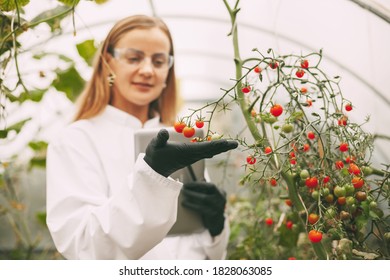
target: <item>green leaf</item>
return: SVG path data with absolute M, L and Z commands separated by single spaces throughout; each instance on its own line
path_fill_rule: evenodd
M 29 2 L 29 0 L 17 0 L 19 1 L 11 0 L 0 0 L 0 10 L 3 11 L 11 11 L 15 9 L 16 9 L 16 7 L 15 2 L 18 6 L 18 8 L 22 7 L 28 4 Z
M 39 157 L 41 156 L 37 157 L 39 156 L 31 158 L 30 163 L 30 168 L 35 167 L 45 168 L 46 166 L 46 157 Z
M 30 25 L 34 27 L 38 25 L 38 23 L 42 23 L 44 22 L 50 26 L 51 30 L 51 32 L 61 29 L 60 24 L 61 20 L 68 16 L 68 14 L 72 12 L 72 11 L 73 10 L 68 7 L 64 6 L 57 6 L 56 8 L 49 10 L 43 12 L 39 14 L 34 18 L 30 21 Z
M 47 149 L 48 145 L 48 143 L 44 141 L 32 141 L 30 142 L 29 142 L 28 146 L 35 151 L 42 151 Z
M 3 139 L 7 137 L 8 131 L 9 130 L 0 130 L 0 139 Z
M 35 89 L 37 90 L 32 90 L 27 92 L 23 92 L 19 98 L 18 99 L 19 102 L 22 103 L 27 100 L 30 100 L 34 102 L 39 102 L 42 100 L 43 96 L 47 91 L 47 89 Z
M 95 0 L 95 3 L 98 4 L 103 4 L 107 2 L 109 0 Z
M 32 118 L 28 118 L 26 119 L 21 121 L 13 125 L 8 127 L 7 130 L 8 131 L 12 131 L 12 130 L 17 132 L 18 133 L 19 133 L 21 129 L 22 129 L 26 122 L 30 121 L 31 119 Z
M 64 61 L 64 62 L 73 63 L 74 61 L 69 57 L 65 55 L 57 53 L 51 52 L 47 52 L 43 53 L 36 54 L 32 57 L 35 59 L 39 59 L 38 60 L 43 58 L 47 56 L 55 56 Z
M 53 81 L 53 85 L 57 90 L 65 93 L 68 99 L 69 99 L 74 102 L 83 89 L 85 84 L 85 80 L 83 79 L 75 68 L 74 66 L 73 66 L 68 69 L 64 71 L 60 72 L 57 72 L 57 77 L 58 78 Z
M 92 40 L 87 40 L 81 43 L 76 45 L 78 53 L 86 62 L 89 66 L 92 66 L 93 59 L 97 49 L 95 46 L 95 41 L 91 39 Z
M 47 216 L 46 212 L 37 212 L 36 214 L 36 218 L 40 224 L 44 225 L 45 227 L 46 225 L 46 216 Z

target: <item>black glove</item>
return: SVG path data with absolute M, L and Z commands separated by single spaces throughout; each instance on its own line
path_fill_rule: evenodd
M 166 177 L 178 170 L 205 158 L 212 158 L 213 156 L 235 148 L 239 145 L 236 141 L 220 140 L 190 143 L 167 142 L 169 138 L 169 132 L 165 129 L 161 129 L 158 133 L 147 146 L 144 158 L 145 162 L 154 170 L 158 173 Z
M 224 223 L 225 219 L 224 214 L 226 202 L 226 194 L 222 191 L 217 188 L 214 184 L 208 182 L 198 181 L 194 181 L 196 182 L 185 183 L 182 190 L 183 198 L 182 204 L 183 206 L 196 212 L 201 215 L 204 225 L 209 231 L 212 236 L 216 236 L 220 234 L 224 227 Z

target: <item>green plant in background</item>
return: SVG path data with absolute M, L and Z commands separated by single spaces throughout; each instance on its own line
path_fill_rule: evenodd
M 23 36 L 43 25 L 49 26 L 48 36 L 49 40 L 64 34 L 61 24 L 63 20 L 72 17 L 74 25 L 74 14 L 75 8 L 79 1 L 69 0 L 59 0 L 56 8 L 44 11 L 31 20 L 25 19 L 24 7 L 29 4 L 29 0 L 0 1 L 0 63 L 1 67 L 0 78 L 0 141 L 1 149 L 6 149 L 6 145 L 13 142 L 23 133 L 23 129 L 34 121 L 33 116 L 29 116 L 14 123 L 8 123 L 9 109 L 13 112 L 27 103 L 37 104 L 41 102 L 47 93 L 53 90 L 65 95 L 72 103 L 83 89 L 85 81 L 77 70 L 75 60 L 61 53 L 53 52 L 41 52 L 39 47 L 44 42 L 38 42 L 29 48 L 23 45 Z M 35 135 L 27 135 L 29 140 L 19 153 L 11 154 L 6 158 L 1 158 L 0 169 L 0 218 L 2 222 L 2 228 L 13 233 L 11 250 L 0 251 L 0 258 L 22 259 L 41 258 L 61 258 L 56 252 L 46 252 L 42 245 L 42 236 L 47 232 L 45 211 L 29 212 L 29 207 L 31 203 L 22 193 L 20 175 L 31 172 L 35 168 L 45 168 L 47 143 L 40 138 L 40 133 L 44 130 L 43 126 L 31 132 Z M 26 73 L 23 68 L 23 61 L 28 61 L 40 66 L 40 62 L 47 58 L 56 59 L 58 66 L 53 69 L 35 69 L 35 76 L 42 80 L 42 85 L 49 84 L 40 88 L 32 85 L 27 77 L 30 73 Z M 95 42 L 91 39 L 76 45 L 78 53 L 90 66 L 96 49 Z M 99 4 L 105 2 L 100 0 L 95 2 Z M 0 236 L 4 237 L 4 233 L 0 230 Z M 35 252 L 38 248 L 40 253 Z
M 389 214 L 390 197 L 388 164 L 379 169 L 372 166 L 373 136 L 363 130 L 363 125 L 351 122 L 347 116 L 355 108 L 352 101 L 343 97 L 339 77 L 329 77 L 321 67 L 322 51 L 301 55 L 278 55 L 270 48 L 265 55 L 254 48 L 254 57 L 242 59 L 239 50 L 237 16 L 239 12 L 238 0 L 233 8 L 224 0 L 232 22 L 231 36 L 233 43 L 236 71 L 235 84 L 229 89 L 224 90 L 221 98 L 195 110 L 181 120 L 189 125 L 193 122 L 192 117 L 201 115 L 208 126 L 208 136 L 212 134 L 213 115 L 220 110 L 226 111 L 236 104 L 241 110 L 249 136 L 232 136 L 241 143 L 242 152 L 246 154 L 245 173 L 240 183 L 251 190 L 250 198 L 235 198 L 231 200 L 230 216 L 232 225 L 231 245 L 229 258 L 260 259 L 285 259 L 289 258 L 316 259 L 388 259 L 390 255 L 389 237 L 390 233 Z

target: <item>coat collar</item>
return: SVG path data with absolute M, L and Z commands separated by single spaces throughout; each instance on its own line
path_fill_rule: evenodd
M 100 117 L 109 121 L 112 122 L 126 126 L 130 126 L 136 129 L 141 128 L 155 127 L 159 126 L 160 122 L 160 118 L 159 116 L 153 117 L 155 118 L 150 119 L 143 124 L 142 123 L 139 119 L 132 115 L 128 114 L 128 113 L 118 109 L 115 107 L 111 105 L 107 105 L 106 107 L 100 116 Z

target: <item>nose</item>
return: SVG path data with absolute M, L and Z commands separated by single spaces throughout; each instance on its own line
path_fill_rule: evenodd
M 140 65 L 139 64 L 139 69 L 140 73 L 151 75 L 153 73 L 154 69 L 151 58 L 147 57 L 145 57 Z

